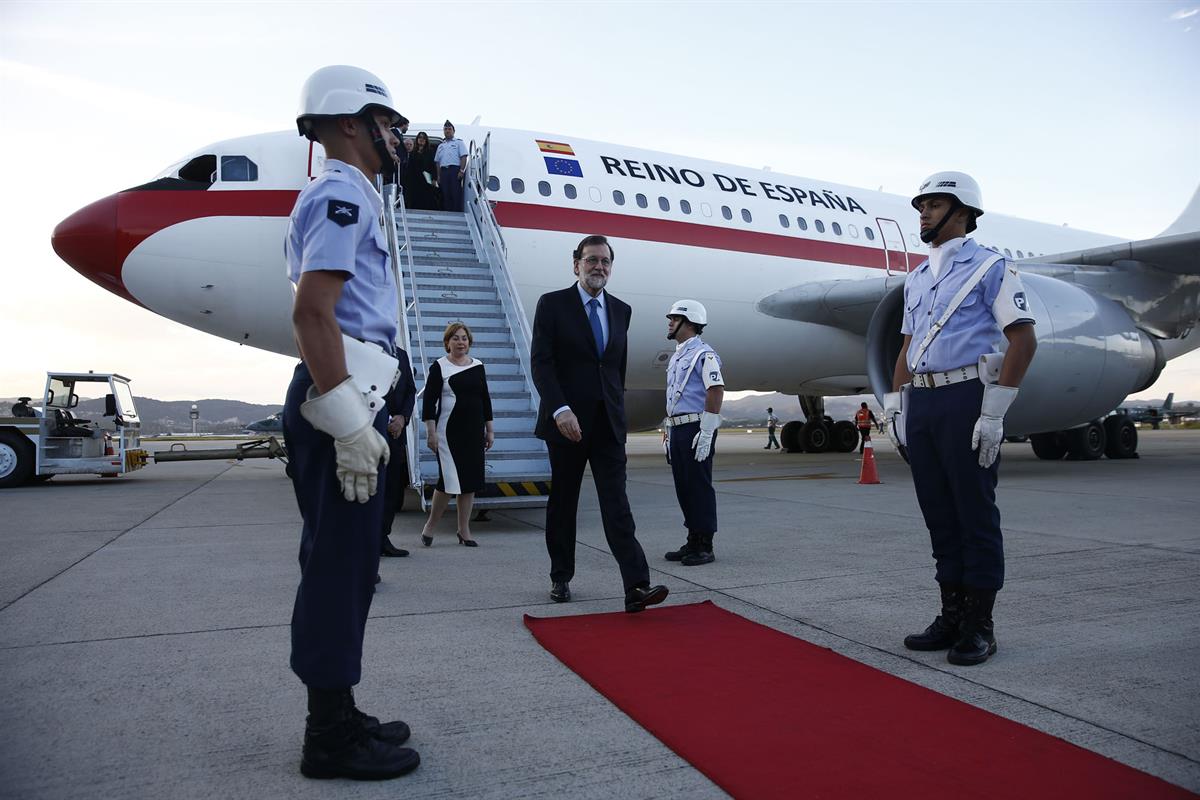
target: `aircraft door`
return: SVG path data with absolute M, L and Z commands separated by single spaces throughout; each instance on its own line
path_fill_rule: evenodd
M 489 169 L 490 165 L 490 131 L 485 137 L 481 151 L 480 167 L 481 177 L 481 184 L 485 191 L 488 185 L 490 173 Z
M 886 260 L 885 265 L 888 275 L 907 273 L 908 269 L 907 249 L 901 229 L 898 223 L 894 220 L 882 218 L 876 218 L 877 227 L 882 237 Z

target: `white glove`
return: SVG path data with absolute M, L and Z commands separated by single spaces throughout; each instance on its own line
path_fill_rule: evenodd
M 315 386 L 309 388 L 306 402 L 301 405 L 301 414 L 313 427 L 333 437 L 336 457 L 336 477 L 346 500 L 364 503 L 376 492 L 380 459 L 386 464 L 391 456 L 386 440 L 373 426 L 374 415 L 350 377 L 325 394 L 318 394 Z
M 720 427 L 722 419 L 719 414 L 708 412 L 701 412 L 700 430 L 693 439 L 692 446 L 695 452 L 695 461 L 700 462 L 705 461 L 711 453 L 712 443 L 716 430 Z
M 903 428 L 903 418 L 901 417 L 903 390 L 894 392 L 884 394 L 884 409 L 883 416 L 887 423 L 887 436 L 897 451 L 905 444 L 905 432 Z
M 1003 417 L 1018 394 L 1018 388 L 994 384 L 985 384 L 980 418 L 975 423 L 972 436 L 972 449 L 978 449 L 979 453 L 978 463 L 980 467 L 987 468 L 993 464 L 998 456 L 1001 444 L 1004 438 Z

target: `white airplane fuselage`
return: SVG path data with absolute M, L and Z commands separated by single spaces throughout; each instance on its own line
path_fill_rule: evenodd
M 837 328 L 761 314 L 754 306 L 771 292 L 808 283 L 899 275 L 919 264 L 928 249 L 917 238 L 917 216 L 907 198 L 821 181 L 575 138 L 524 131 L 463 127 L 461 137 L 479 144 L 490 132 L 488 193 L 507 245 L 507 261 L 525 308 L 531 314 L 539 295 L 573 282 L 571 252 L 583 235 L 602 232 L 614 241 L 615 259 L 608 290 L 632 305 L 628 388 L 662 389 L 664 364 L 674 345 L 665 338 L 665 312 L 677 298 L 696 298 L 708 307 L 710 323 L 704 335 L 722 354 L 730 390 L 774 390 L 794 394 L 848 394 L 867 387 L 863 336 Z M 88 207 L 113 202 L 92 216 L 116 218 L 114 262 L 81 264 L 59 245 L 71 238 L 67 220 L 56 234 L 55 249 L 92 280 L 164 316 L 218 336 L 274 352 L 296 355 L 290 323 L 291 289 L 285 273 L 282 244 L 295 195 L 321 169 L 321 148 L 293 134 L 280 132 L 229 140 L 198 150 L 159 177 L 178 177 L 179 168 L 211 154 L 217 179 L 202 191 L 127 191 Z M 975 238 L 1017 259 L 1117 242 L 1118 238 L 986 212 Z M 256 180 L 225 180 L 246 177 L 246 160 L 257 168 Z

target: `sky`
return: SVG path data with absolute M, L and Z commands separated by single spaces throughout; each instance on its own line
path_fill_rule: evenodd
M 980 181 L 988 210 L 1136 239 L 1154 236 L 1176 219 L 1200 183 L 1200 2 L 1067 3 L 380 3 L 79 3 L 6 1 L 0 9 L 0 151 L 5 154 L 5 190 L 0 197 L 0 230 L 7 252 L 0 262 L 0 397 L 41 393 L 46 369 L 116 371 L 132 377 L 136 394 L 169 400 L 217 397 L 280 404 L 294 361 L 194 331 L 121 300 L 69 269 L 52 251 L 49 238 L 56 223 L 93 200 L 145 182 L 189 151 L 222 139 L 292 127 L 300 85 L 315 68 L 335 63 L 362 65 L 388 82 L 402 113 L 417 122 L 451 119 L 629 144 L 886 191 L 909 193 L 925 175 L 944 168 L 968 171 Z M 1170 363 L 1156 385 L 1135 397 L 1200 398 L 1200 352 Z

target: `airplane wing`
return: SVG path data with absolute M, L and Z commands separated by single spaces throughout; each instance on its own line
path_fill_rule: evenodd
M 1037 266 L 1070 265 L 1097 267 L 1121 267 L 1123 262 L 1132 262 L 1149 266 L 1178 275 L 1200 275 L 1200 230 L 1137 241 L 1125 242 L 1083 250 L 1037 257 Z M 1041 272 L 1054 270 L 1031 270 Z M 1024 269 L 1025 262 L 1019 262 Z

